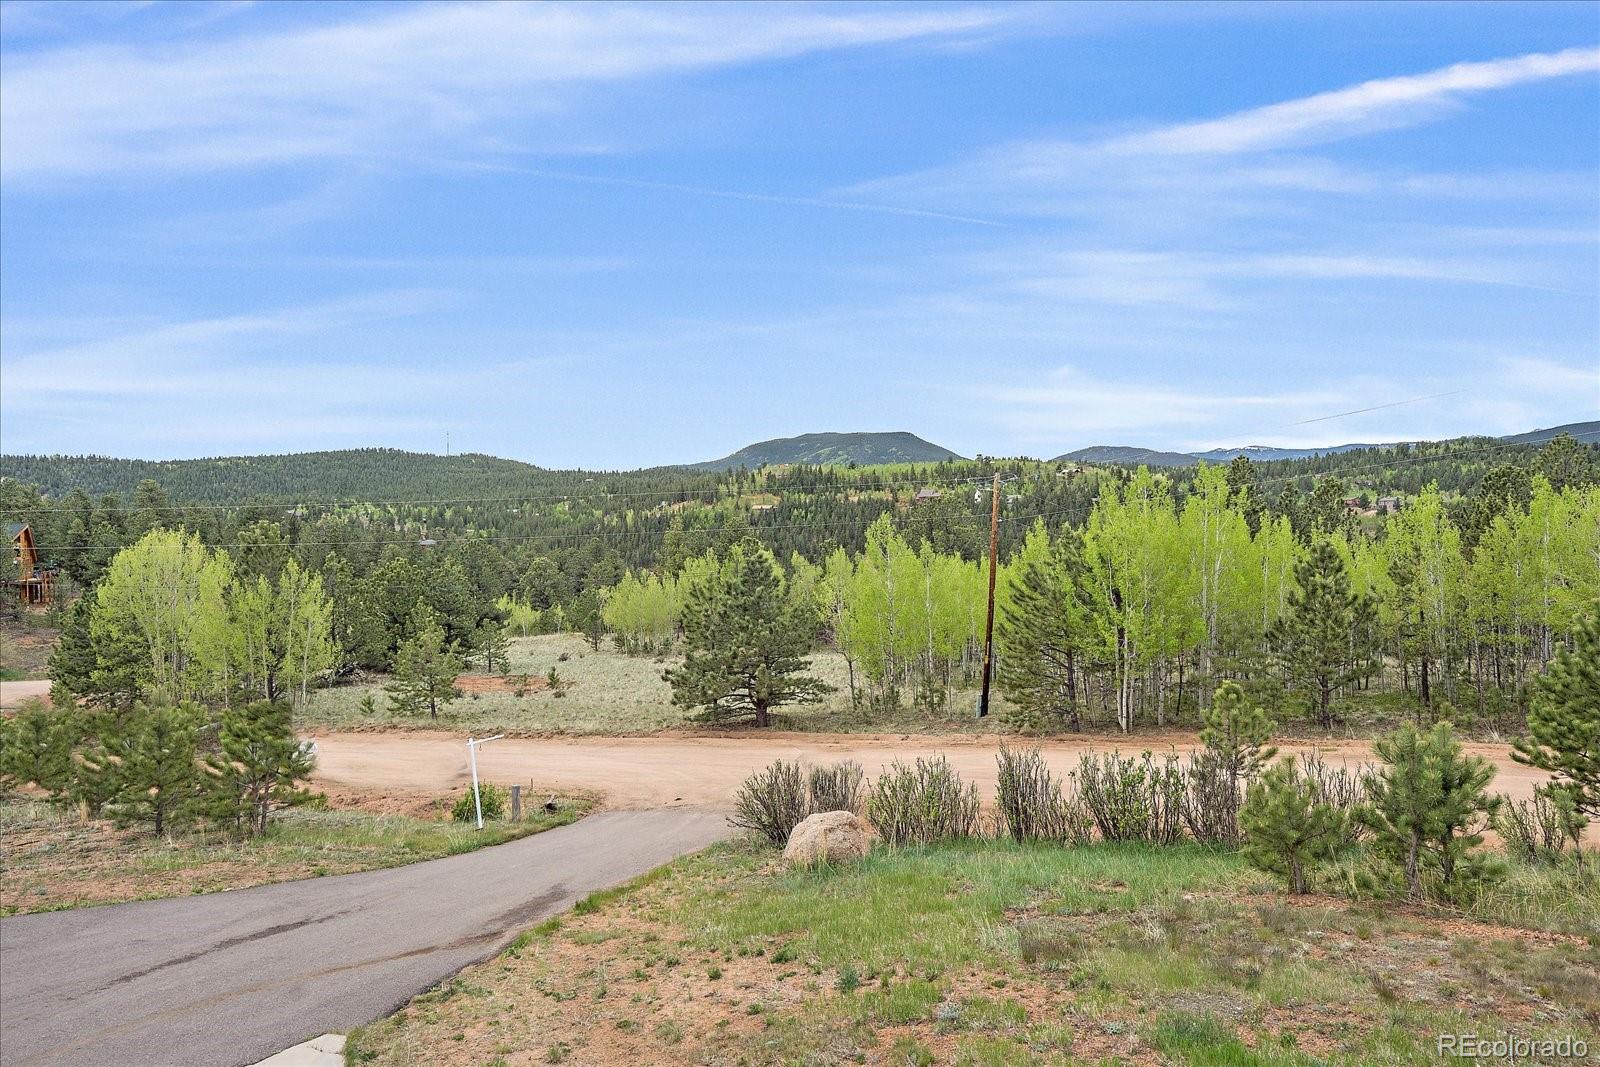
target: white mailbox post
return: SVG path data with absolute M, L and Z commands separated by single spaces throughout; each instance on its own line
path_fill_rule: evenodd
M 485 743 L 503 738 L 504 734 L 482 739 L 473 739 L 469 737 L 467 744 L 469 751 L 469 761 L 471 769 L 473 794 L 477 829 L 481 830 L 483 826 L 483 821 L 476 755 L 477 746 Z

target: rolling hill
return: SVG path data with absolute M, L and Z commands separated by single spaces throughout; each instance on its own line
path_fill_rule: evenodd
M 949 450 L 931 443 L 909 432 L 812 433 L 754 443 L 720 459 L 685 465 L 691 469 L 711 471 L 731 470 L 743 467 L 749 469 L 782 464 L 834 465 L 865 465 L 889 463 L 926 463 L 965 458 Z
M 1140 464 L 1152 467 L 1182 467 L 1203 460 L 1209 463 L 1227 463 L 1241 454 L 1261 463 L 1301 459 L 1365 450 L 1395 448 L 1397 442 L 1383 443 L 1349 443 L 1316 448 L 1285 448 L 1261 445 L 1212 449 L 1204 452 L 1188 453 L 1167 452 L 1132 446 L 1092 446 L 1058 456 L 1053 462 L 1063 461 L 1131 466 Z M 1563 433 L 1570 434 L 1582 442 L 1600 439 L 1600 420 L 1559 425 L 1495 439 L 1508 444 L 1542 444 Z
M 1111 446 L 1099 445 L 1081 449 L 1055 457 L 1052 462 L 1076 462 L 1100 465 L 1109 465 L 1161 467 L 1180 467 L 1193 465 L 1197 458 L 1187 454 L 1161 451 L 1131 446 Z
M 357 499 L 383 499 L 404 496 L 455 498 L 477 494 L 526 492 L 531 484 L 550 484 L 556 473 L 523 462 L 479 454 L 443 455 L 375 448 L 289 454 L 159 461 L 89 456 L 0 456 L 0 477 L 36 484 L 49 496 L 60 497 L 80 488 L 94 497 L 105 493 L 130 494 L 142 479 L 154 479 L 175 499 L 193 503 L 235 502 L 246 499 L 317 502 Z

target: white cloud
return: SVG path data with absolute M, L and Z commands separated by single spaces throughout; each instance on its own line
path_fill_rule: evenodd
M 1005 291 L 1057 300 L 1122 306 L 1165 305 L 1208 311 L 1220 311 L 1248 307 L 1263 283 L 1307 281 L 1381 282 L 1404 281 L 1450 284 L 1510 286 L 1566 292 L 1558 286 L 1544 284 L 1542 273 L 1527 264 L 1502 256 L 1477 258 L 1442 255 L 1382 255 L 1364 252 L 1236 253 L 1110 249 L 1055 250 L 1045 247 L 1015 247 L 975 259 L 975 265 Z
M 1044 443 L 1081 439 L 1098 443 L 1147 445 L 1152 438 L 1171 439 L 1175 434 L 1200 432 L 1209 427 L 1236 424 L 1241 416 L 1260 418 L 1289 411 L 1310 412 L 1337 405 L 1348 396 L 1345 392 L 1320 389 L 1281 392 L 1228 393 L 1164 384 L 1121 380 L 1063 365 L 1037 384 L 993 387 L 986 392 L 1000 407 L 1002 421 L 1025 439 Z M 1100 440 L 1104 435 L 1138 434 L 1143 440 Z
M 486 145 L 503 138 L 502 124 L 517 117 L 559 110 L 581 86 L 797 56 L 821 50 L 916 41 L 945 41 L 992 32 L 1015 17 L 1007 12 L 978 7 L 836 9 L 818 6 L 674 6 L 478 3 L 392 8 L 380 15 L 298 30 L 156 46 L 101 45 L 9 54 L 0 81 L 0 166 L 10 180 L 143 170 L 203 169 L 410 152 L 444 141 Z
M 1428 203 L 1440 200 L 1544 200 L 1592 204 L 1594 180 L 1592 173 L 1530 172 L 1433 173 L 1353 165 L 1288 151 L 1435 118 L 1465 95 L 1600 71 L 1600 48 L 1575 48 L 1475 63 L 1463 63 L 1422 74 L 1378 79 L 1341 89 L 1236 112 L 1205 121 L 1176 123 L 1108 138 L 1040 138 L 996 145 L 942 167 L 877 179 L 840 190 L 840 197 L 894 197 L 899 201 L 964 207 L 980 203 L 986 211 L 1113 220 L 1138 225 L 1156 221 L 1184 227 L 1209 219 L 1279 213 L 1311 196 L 1363 198 L 1380 203 L 1395 197 Z
M 1405 125 L 1424 119 L 1467 94 L 1496 90 L 1549 79 L 1600 71 L 1600 48 L 1573 48 L 1553 53 L 1535 53 L 1483 62 L 1461 63 L 1422 74 L 1375 79 L 1349 87 L 1235 113 L 1213 120 L 1173 125 L 1108 141 L 1102 147 L 1110 152 L 1148 154 L 1227 154 L 1259 151 L 1339 139 L 1372 130 Z
M 1063 366 L 1034 383 L 996 387 L 989 390 L 1000 424 L 1047 455 L 1094 444 L 1127 445 L 1190 452 L 1258 444 L 1305 449 L 1347 443 L 1442 439 L 1470 434 L 1512 434 L 1589 416 L 1600 409 L 1600 370 L 1539 357 L 1463 355 L 1468 365 L 1455 376 L 1437 379 L 1381 374 L 1325 379 L 1311 386 L 1286 390 L 1183 387 Z

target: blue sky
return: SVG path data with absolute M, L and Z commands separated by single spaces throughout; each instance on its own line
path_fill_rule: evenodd
M 1594 4 L 627 6 L 0 3 L 0 446 L 7 452 L 87 452 L 159 458 L 369 446 L 490 452 L 552 466 L 627 467 L 708 459 L 758 439 L 817 430 L 908 429 L 963 453 L 1051 455 L 1097 442 L 1191 449 L 1254 443 L 1301 445 L 1510 432 L 1600 416 L 1600 13 Z

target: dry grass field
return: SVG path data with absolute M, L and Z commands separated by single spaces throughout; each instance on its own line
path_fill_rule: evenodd
M 411 717 L 399 719 L 389 713 L 380 678 L 318 690 L 300 721 L 308 728 L 344 729 L 396 725 L 411 727 L 436 725 L 465 732 L 513 731 L 526 733 L 623 736 L 653 733 L 692 725 L 689 714 L 671 703 L 671 691 L 661 674 L 677 657 L 627 656 L 606 643 L 596 653 L 579 634 L 554 634 L 513 640 L 509 676 L 529 675 L 525 695 L 517 697 L 512 686 L 480 684 L 468 676 L 461 686 L 466 693 L 448 706 L 437 722 Z M 850 707 L 847 667 L 842 655 L 824 650 L 813 658 L 814 673 L 837 689 L 819 705 L 784 709 L 774 715 L 776 728 L 822 732 L 849 732 L 861 730 L 952 733 L 991 733 L 1003 728 L 996 715 L 985 721 L 975 719 L 975 691 L 957 691 L 941 714 L 932 715 L 913 707 L 869 713 Z M 541 681 L 552 667 L 559 673 L 561 696 Z M 370 695 L 378 713 L 364 714 L 361 704 Z

